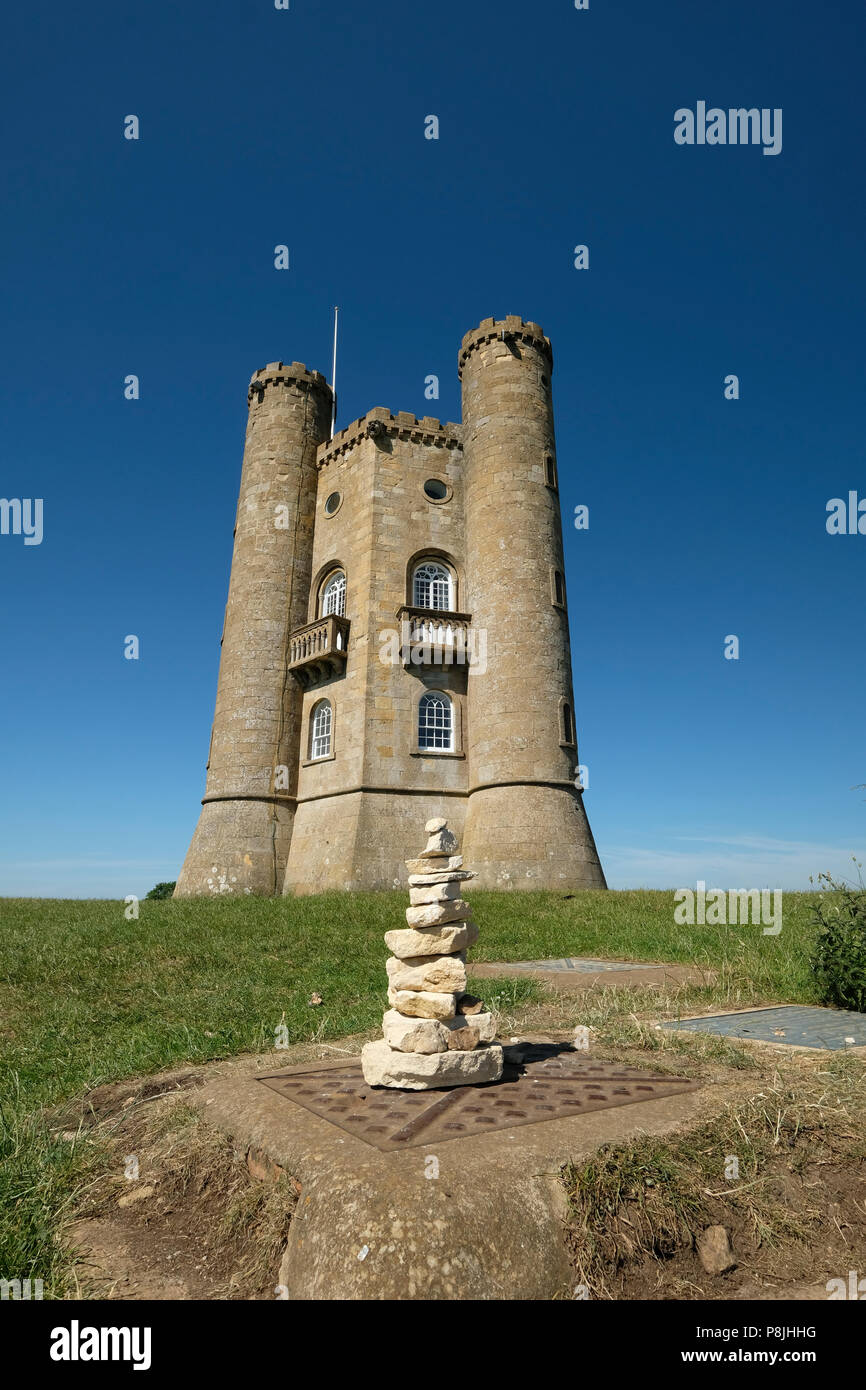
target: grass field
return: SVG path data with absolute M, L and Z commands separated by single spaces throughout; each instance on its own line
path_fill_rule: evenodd
M 332 1039 L 379 1028 L 384 1002 L 384 931 L 404 924 L 404 893 L 367 893 L 273 900 L 257 898 L 142 902 L 138 920 L 127 920 L 120 901 L 0 900 L 0 1278 L 43 1278 L 46 1294 L 64 1292 L 65 1256 L 56 1236 L 59 1220 L 99 1159 L 91 1149 L 69 1143 L 42 1117 L 45 1109 L 101 1084 L 172 1066 L 273 1049 L 276 1029 L 284 1021 L 289 1042 Z M 673 919 L 673 893 L 637 891 L 579 894 L 471 894 L 481 937 L 471 956 L 477 961 L 502 961 L 573 955 L 696 964 L 719 972 L 718 984 L 707 1000 L 814 1002 L 817 998 L 809 967 L 812 894 L 786 894 L 781 935 L 764 937 L 760 927 L 677 926 Z M 528 980 L 487 980 L 478 990 L 504 1013 L 536 988 Z M 321 1007 L 308 1004 L 313 992 L 323 997 Z

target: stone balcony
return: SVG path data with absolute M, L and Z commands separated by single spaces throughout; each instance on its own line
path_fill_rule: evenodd
M 346 664 L 350 623 L 347 618 L 332 614 L 308 624 L 291 632 L 288 668 L 304 686 L 309 686 L 342 673 Z
M 471 651 L 471 614 L 404 606 L 396 612 L 400 625 L 400 641 L 403 664 L 415 666 L 467 665 Z

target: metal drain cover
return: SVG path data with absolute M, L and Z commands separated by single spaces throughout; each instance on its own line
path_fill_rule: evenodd
M 662 1027 L 669 1030 L 708 1033 L 732 1037 L 827 1050 L 842 1050 L 848 1047 L 866 1045 L 866 1014 L 813 1006 L 777 1006 L 771 1008 L 737 1012 L 724 1015 L 683 1019 L 662 1023 Z
M 519 1061 L 507 1061 L 502 1079 L 496 1083 L 429 1091 L 402 1091 L 366 1086 L 359 1062 L 257 1078 L 274 1091 L 376 1148 L 388 1151 L 481 1134 L 678 1094 L 694 1089 L 696 1084 L 687 1078 L 647 1073 L 615 1063 L 593 1062 L 557 1045 L 538 1044 L 521 1048 Z

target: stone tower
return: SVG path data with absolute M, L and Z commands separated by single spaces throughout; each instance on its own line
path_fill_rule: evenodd
M 268 895 L 281 893 L 294 817 L 300 742 L 301 689 L 288 672 L 289 634 L 305 621 L 309 591 L 317 481 L 316 450 L 330 433 L 333 394 L 324 377 L 299 363 L 274 363 L 254 374 L 248 391 L 248 418 L 215 710 L 202 812 L 174 892 L 180 896 L 243 891 Z
M 511 317 L 485 321 L 464 339 L 458 364 L 464 392 L 462 425 L 377 407 L 329 440 L 332 395 L 323 377 L 298 365 L 274 364 L 254 375 L 206 796 L 175 894 L 310 892 L 398 887 L 420 821 L 446 817 L 478 872 L 478 887 L 570 890 L 606 886 L 576 779 L 577 753 L 551 392 L 552 351 L 539 326 Z
M 580 792 L 575 785 L 577 750 L 551 385 L 553 363 L 551 345 L 537 324 L 510 316 L 499 323 L 490 318 L 464 337 L 458 365 L 462 383 L 467 588 L 475 625 L 487 632 L 488 677 L 469 681 L 469 783 L 464 842 L 467 858 L 477 867 L 478 887 L 555 886 L 565 866 L 568 886 L 605 886 Z

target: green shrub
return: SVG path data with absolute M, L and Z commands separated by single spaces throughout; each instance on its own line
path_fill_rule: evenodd
M 826 894 L 813 909 L 815 921 L 820 928 L 813 948 L 811 963 L 819 984 L 823 1001 L 849 1010 L 866 1011 L 866 889 L 861 882 L 856 886 L 834 880 L 828 875 L 819 875 L 819 881 Z
M 171 882 L 163 882 L 159 883 L 146 894 L 146 900 L 157 900 L 170 899 L 176 886 L 176 881 Z

